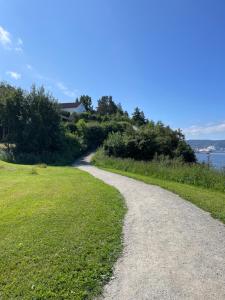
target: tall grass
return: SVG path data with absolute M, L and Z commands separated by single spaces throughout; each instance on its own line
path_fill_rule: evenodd
M 218 191 L 225 192 L 225 172 L 216 170 L 203 164 L 186 164 L 178 160 L 169 160 L 165 159 L 161 160 L 145 161 L 138 161 L 131 159 L 124 159 L 112 157 L 105 155 L 103 150 L 99 149 L 93 159 L 93 163 L 101 167 L 103 167 L 115 169 L 133 173 L 160 179 L 172 181 L 201 187 Z

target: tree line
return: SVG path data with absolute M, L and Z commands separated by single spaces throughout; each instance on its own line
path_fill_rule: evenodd
M 7 157 L 15 161 L 33 163 L 33 162 L 62 163 L 68 163 L 86 151 L 102 145 L 109 156 L 131 157 L 135 159 L 149 160 L 158 155 L 164 155 L 170 158 L 181 157 L 184 161 L 191 162 L 195 161 L 195 157 L 193 151 L 187 144 L 181 132 L 174 130 L 160 122 L 155 123 L 145 117 L 144 112 L 137 107 L 131 116 L 122 108 L 121 104 L 115 102 L 111 96 L 104 96 L 99 99 L 97 103 L 97 107 L 93 108 L 92 98 L 86 94 L 81 96 L 75 101 L 82 102 L 87 112 L 80 114 L 70 114 L 61 111 L 55 98 L 45 91 L 43 87 L 39 88 L 33 86 L 30 91 L 25 91 L 20 88 L 16 88 L 4 83 L 0 83 L 0 142 L 5 144 L 7 148 Z M 67 118 L 63 117 L 67 114 Z
M 123 117 L 132 122 L 132 124 L 139 126 L 143 125 L 147 123 L 147 120 L 145 116 L 143 111 L 141 111 L 137 106 L 135 109 L 130 119 L 129 116 L 128 112 L 123 110 L 121 103 L 117 103 L 113 100 L 112 96 L 102 96 L 97 102 L 97 104 L 96 109 L 93 108 L 92 99 L 89 95 L 83 95 L 78 98 L 75 101 L 83 104 L 87 112 L 91 113 L 92 115 L 95 114 L 102 116 L 108 116 L 117 115 L 121 117 L 123 116 Z

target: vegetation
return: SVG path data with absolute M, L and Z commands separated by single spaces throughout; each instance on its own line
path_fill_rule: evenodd
M 61 118 L 57 102 L 50 95 L 45 92 L 44 88 L 36 89 L 34 85 L 28 94 L 19 88 L 15 88 L 5 84 L 0 84 L 0 142 L 7 144 L 7 155 L 3 156 L 11 160 L 18 162 L 35 163 L 42 161 L 50 163 L 56 162 L 67 163 L 76 157 L 76 155 L 80 155 L 80 146 L 76 137 L 69 134 L 65 131 L 61 123 Z
M 202 164 L 188 164 L 175 160 L 171 161 L 166 159 L 151 161 L 153 162 L 136 161 L 133 159 L 126 159 L 111 157 L 107 156 L 101 148 L 96 154 L 93 159 L 93 163 L 98 166 L 105 169 L 143 181 L 150 184 L 158 185 L 171 191 L 176 193 L 185 199 L 195 204 L 201 208 L 211 213 L 213 217 L 220 219 L 225 223 L 225 184 L 224 186 L 225 179 L 225 175 L 223 171 L 217 171 Z
M 48 167 L 44 164 L 33 166 L 21 166 L 0 162 L 0 288 L 0 299 L 91 299 L 100 293 L 102 288 L 112 273 L 112 267 L 121 250 L 121 236 L 122 222 L 125 211 L 124 205 L 120 195 L 115 189 L 81 171 L 68 167 Z
M 51 164 L 66 164 L 70 163 L 77 157 L 86 151 L 97 147 L 105 141 L 104 146 L 106 152 L 110 155 L 121 157 L 128 157 L 138 159 L 151 160 L 155 156 L 167 156 L 171 158 L 178 157 L 187 162 L 195 162 L 195 157 L 194 152 L 186 143 L 182 134 L 179 130 L 174 130 L 160 122 L 156 123 L 147 119 L 142 111 L 137 107 L 131 117 L 122 108 L 121 104 L 116 104 L 111 96 L 104 96 L 99 99 L 96 109 L 93 108 L 91 96 L 86 95 L 82 95 L 77 101 L 83 104 L 86 109 L 86 113 L 78 114 L 74 113 L 70 115 L 69 113 L 60 111 L 56 100 L 42 88 L 38 89 L 33 86 L 30 93 L 3 83 L 0 86 L 0 142 L 7 144 L 7 153 L 1 153 L 2 158 L 11 161 L 22 163 L 36 163 L 43 162 Z
M 132 116 L 132 120 L 134 125 L 141 126 L 146 124 L 147 122 L 146 118 L 145 117 L 144 112 L 142 111 L 137 107 L 136 107 Z
M 151 160 L 155 157 L 161 156 L 166 157 L 171 159 L 175 158 L 179 158 L 185 162 L 196 162 L 195 154 L 189 145 L 185 142 L 184 137 L 180 131 L 173 130 L 159 122 L 155 124 L 152 122 L 144 126 L 138 129 L 140 130 L 127 131 L 123 133 L 119 132 L 114 133 L 110 134 L 108 138 L 104 142 L 103 146 L 105 153 L 110 156 L 126 158 L 133 158 L 137 160 Z
M 93 111 L 92 100 L 90 96 L 86 95 L 82 95 L 79 100 L 77 97 L 76 101 L 82 103 L 84 106 L 87 112 L 91 112 Z
M 156 123 L 146 118 L 143 111 L 136 107 L 131 118 L 121 105 L 116 103 L 111 96 L 102 96 L 94 110 L 91 96 L 85 95 L 75 100 L 84 104 L 86 112 L 81 114 L 61 112 L 56 100 L 42 88 L 32 87 L 30 93 L 3 83 L 0 86 L 0 159 L 21 163 L 36 164 L 32 166 L 21 166 L 0 162 L 0 299 L 46 299 L 50 298 L 65 299 L 90 299 L 99 294 L 103 285 L 109 278 L 112 272 L 112 267 L 121 250 L 121 231 L 125 208 L 118 192 L 94 178 L 80 171 L 67 167 L 50 167 L 45 164 L 68 164 L 87 150 L 94 149 L 102 145 L 102 150 L 98 151 L 94 159 L 96 165 L 149 183 L 156 184 L 175 192 L 213 214 L 225 222 L 225 198 L 224 173 L 216 171 L 196 163 L 194 152 L 186 142 L 181 130 L 174 130 L 160 122 Z

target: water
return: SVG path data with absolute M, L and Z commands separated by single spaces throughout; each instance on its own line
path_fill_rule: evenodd
M 220 169 L 224 167 L 225 167 L 225 152 L 222 152 L 218 153 L 210 153 L 209 160 L 210 158 L 210 163 L 216 168 Z M 205 153 L 196 153 L 196 156 L 199 162 L 204 162 L 208 163 L 208 155 Z

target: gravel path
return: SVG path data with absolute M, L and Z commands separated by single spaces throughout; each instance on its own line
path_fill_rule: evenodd
M 115 265 L 114 277 L 104 288 L 104 299 L 123 300 L 180 299 L 225 299 L 225 226 L 205 212 L 174 194 L 159 187 L 146 184 L 130 178 L 101 170 L 88 164 L 89 158 L 80 162 L 76 166 L 109 184 L 117 188 L 125 198 L 128 209 L 123 228 L 124 238 L 124 251 L 122 256 Z

